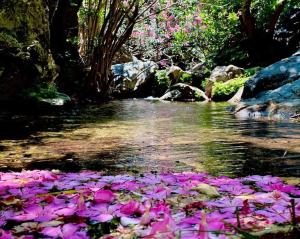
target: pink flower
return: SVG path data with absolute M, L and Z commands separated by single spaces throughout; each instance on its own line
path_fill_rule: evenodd
M 198 16 L 194 18 L 194 20 L 193 24 L 196 25 L 200 25 L 202 23 L 202 19 Z
M 94 193 L 94 201 L 98 203 L 110 203 L 114 201 L 116 197 L 115 196 L 113 192 L 109 190 L 99 190 Z
M 149 198 L 160 200 L 166 199 L 170 194 L 171 192 L 170 188 L 162 186 L 158 186 L 153 188 L 147 192 Z
M 47 227 L 43 229 L 41 233 L 45 235 L 53 238 L 72 239 L 87 239 L 88 237 L 85 232 L 79 232 L 79 231 L 81 227 L 80 225 L 77 225 L 69 223 L 59 227 Z
M 14 239 L 14 238 L 11 233 L 11 232 L 3 230 L 4 229 L 0 229 L 0 239 Z
M 138 201 L 132 200 L 130 202 L 123 206 L 120 210 L 121 213 L 125 215 L 130 216 L 138 212 L 140 212 L 140 203 Z
M 154 236 L 158 234 L 162 235 L 163 236 L 159 238 L 174 238 L 175 236 L 176 224 L 175 222 L 169 214 L 165 214 L 163 221 L 161 221 L 154 223 L 151 227 L 151 231 L 149 236 L 145 238 L 158 238 Z M 152 237 L 149 237 L 150 236 Z

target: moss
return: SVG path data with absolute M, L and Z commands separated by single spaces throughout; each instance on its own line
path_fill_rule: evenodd
M 3 48 L 22 48 L 22 44 L 18 42 L 18 40 L 12 35 L 8 33 L 4 32 L 0 32 L 0 47 Z
M 49 26 L 47 10 L 47 6 L 44 0 L 39 0 L 31 1 L 25 0 L 1 0 L 5 2 L 0 7 L 0 31 L 5 31 L 14 32 L 18 41 L 28 45 L 32 43 L 32 41 L 37 40 L 41 41 L 43 46 L 47 44 L 48 39 L 49 35 Z
M 1 0 L 0 9 L 0 48 L 6 50 L 0 52 L 0 65 L 4 67 L 0 76 L 1 85 L 0 94 L 8 97 L 13 97 L 23 95 L 24 90 L 29 88 L 34 92 L 40 90 L 33 89 L 35 85 L 52 82 L 57 76 L 57 69 L 50 51 L 50 40 L 49 19 L 47 1 L 41 0 Z
M 218 82 L 214 83 L 212 90 L 212 99 L 215 101 L 226 101 L 233 97 L 239 89 L 239 88 L 243 86 L 245 82 L 250 78 L 248 77 L 239 77 L 223 83 L 224 82 Z

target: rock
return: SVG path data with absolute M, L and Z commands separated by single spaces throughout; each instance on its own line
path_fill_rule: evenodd
M 245 83 L 244 92 L 241 99 L 248 99 L 257 96 L 261 92 L 269 90 L 273 90 L 284 85 L 295 81 L 300 79 L 300 55 L 297 54 L 285 59 L 284 59 L 269 66 L 265 68 L 256 74 Z
M 296 99 L 300 99 L 300 79 L 290 83 L 288 83 L 276 89 L 262 92 L 255 97 L 249 99 L 243 100 L 244 103 L 249 104 L 262 104 L 266 102 L 273 102 L 280 103 Z
M 171 66 L 167 74 L 167 75 L 170 79 L 171 83 L 171 85 L 177 84 L 179 81 L 184 72 L 180 67 L 176 66 Z
M 293 56 L 300 56 L 300 49 L 294 53 Z
M 170 89 L 165 93 L 167 94 L 163 95 L 160 99 L 162 100 L 175 101 L 204 101 L 209 99 L 206 97 L 204 92 L 197 88 L 186 84 L 180 83 L 179 83 L 170 87 Z
M 254 98 L 243 100 L 237 107 L 235 111 L 235 116 L 242 118 L 254 118 L 269 117 L 280 119 L 286 119 L 295 118 L 299 116 L 300 110 L 300 79 L 290 83 L 288 83 L 276 89 L 262 92 Z
M 112 71 L 114 75 L 114 80 L 117 90 L 122 94 L 130 93 L 141 94 L 146 94 L 147 89 L 147 85 L 150 84 L 151 79 L 153 79 L 155 73 L 158 68 L 157 64 L 151 61 L 144 62 L 136 58 L 131 62 L 123 64 L 117 64 L 112 66 Z
M 54 106 L 52 107 L 59 106 L 64 106 L 69 103 L 71 102 L 71 100 L 69 96 L 62 93 L 58 93 L 56 98 L 53 98 L 41 99 L 40 102 L 49 106 Z
M 32 87 L 38 83 L 49 82 L 54 80 L 57 76 L 57 69 L 50 51 L 50 38 L 49 23 L 48 6 L 44 0 L 29 1 L 9 0 L 1 0 L 0 9 L 0 91 L 1 99 L 15 98 L 21 95 L 25 89 Z
M 199 74 L 204 74 L 207 68 L 206 65 L 207 65 L 206 62 L 202 62 L 197 64 L 193 67 L 192 66 L 191 73 L 196 75 Z
M 213 82 L 225 82 L 236 77 L 241 75 L 244 74 L 244 69 L 233 65 L 230 65 L 226 66 L 219 66 L 215 67 L 210 76 L 209 80 Z
M 244 69 L 233 65 L 228 65 L 225 70 L 226 74 L 228 75 L 229 79 L 231 79 L 235 78 L 244 74 Z
M 215 67 L 211 74 L 209 79 L 206 85 L 205 92 L 206 96 L 209 98 L 213 97 L 212 96 L 212 92 L 213 86 L 215 82 L 225 82 L 235 78 L 239 76 L 244 74 L 244 69 L 233 65 L 230 65 L 226 66 L 219 66 Z
M 244 90 L 244 86 L 242 87 L 241 87 L 233 97 L 229 100 L 228 101 L 229 103 L 234 104 L 238 104 L 241 100 L 242 95 Z

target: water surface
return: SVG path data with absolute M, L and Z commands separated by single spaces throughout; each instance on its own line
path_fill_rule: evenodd
M 38 115 L 33 113 L 29 114 L 1 111 L 0 116 L 0 170 L 41 169 L 58 169 L 66 171 L 75 171 L 83 169 L 90 169 L 113 173 L 128 171 L 139 173 L 150 171 L 189 171 L 193 170 L 209 172 L 214 175 L 242 176 L 252 174 L 270 174 L 282 176 L 300 176 L 300 122 L 238 120 L 225 110 L 226 104 L 206 103 L 180 103 L 140 100 L 125 100 L 123 101 L 114 101 L 100 105 L 91 105 L 67 111 Z

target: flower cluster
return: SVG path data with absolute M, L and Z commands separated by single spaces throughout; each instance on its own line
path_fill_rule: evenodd
M 240 238 L 240 233 L 244 232 L 251 233 L 262 231 L 273 225 L 296 225 L 300 216 L 300 190 L 297 186 L 287 185 L 280 178 L 269 176 L 251 176 L 243 178 L 233 179 L 226 177 L 213 177 L 203 173 L 180 173 L 146 174 L 138 176 L 125 175 L 107 176 L 97 172 L 85 171 L 78 173 L 62 173 L 46 171 L 24 171 L 20 173 L 0 173 L 0 239 L 20 238 L 22 239 L 41 238 L 83 239 L 88 238 L 192 238 Z

